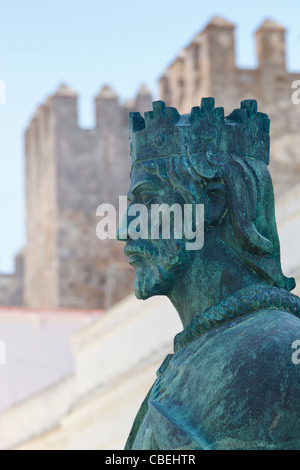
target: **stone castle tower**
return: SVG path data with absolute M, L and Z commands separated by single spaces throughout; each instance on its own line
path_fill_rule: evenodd
M 192 107 L 199 104 L 202 97 L 213 96 L 216 101 L 216 106 L 223 106 L 228 115 L 244 99 L 250 98 L 257 99 L 260 111 L 268 113 L 271 119 L 271 162 L 270 167 L 277 196 L 281 194 L 299 181 L 300 171 L 300 158 L 299 154 L 300 142 L 300 106 L 292 104 L 292 84 L 294 80 L 299 79 L 299 73 L 288 73 L 286 67 L 285 31 L 283 27 L 270 20 L 266 20 L 256 32 L 256 41 L 258 65 L 256 69 L 245 69 L 237 68 L 235 64 L 235 26 L 222 17 L 214 17 L 209 23 L 175 59 L 167 68 L 159 80 L 160 96 L 169 106 L 174 106 L 182 113 L 188 113 Z
M 141 87 L 135 102 L 121 105 L 115 92 L 108 86 L 104 86 L 95 100 L 96 128 L 88 130 L 78 127 L 77 96 L 68 86 L 62 85 L 37 111 L 26 132 L 26 157 L 27 245 L 25 251 L 24 303 L 31 307 L 98 309 L 125 296 L 132 291 L 133 279 L 131 270 L 123 254 L 123 244 L 117 241 L 100 241 L 96 236 L 96 227 L 99 219 L 96 215 L 96 208 L 103 203 L 110 203 L 118 207 L 118 195 L 127 195 L 129 181 L 128 112 L 132 110 L 143 112 L 151 106 L 151 95 L 145 86 Z M 112 285 L 109 275 L 117 282 L 117 286 Z

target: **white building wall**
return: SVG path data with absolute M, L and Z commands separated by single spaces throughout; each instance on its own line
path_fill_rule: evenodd
M 155 379 L 155 373 L 165 356 L 172 351 L 172 342 L 174 337 L 182 328 L 174 307 L 165 297 L 155 297 L 143 302 L 131 296 L 114 307 L 110 311 L 71 336 L 70 343 L 74 360 L 73 373 L 63 380 L 5 411 L 0 414 L 0 449 L 7 449 L 119 449 L 123 448 L 138 408 Z M 294 292 L 300 294 L 300 251 L 298 245 L 300 238 L 300 184 L 276 203 L 276 214 L 281 245 L 283 270 L 286 275 L 296 277 L 299 285 Z
M 70 342 L 73 350 L 74 370 L 72 375 L 0 414 L 0 449 L 119 449 L 123 448 L 135 415 L 148 390 L 155 379 L 155 373 L 165 356 L 172 351 L 173 338 L 182 328 L 174 307 L 165 297 L 154 297 L 145 302 L 136 300 L 134 296 L 130 296 L 98 319 L 71 337 Z

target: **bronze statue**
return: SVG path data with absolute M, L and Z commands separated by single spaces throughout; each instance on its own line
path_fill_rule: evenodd
M 157 378 L 139 410 L 126 445 L 126 449 L 200 449 L 300 449 L 300 366 L 292 362 L 292 342 L 300 339 L 300 299 L 290 292 L 296 283 L 283 275 L 280 263 L 280 249 L 275 220 L 272 182 L 267 167 L 269 160 L 269 117 L 257 111 L 256 100 L 246 100 L 226 118 L 223 108 L 215 108 L 213 98 L 204 98 L 200 107 L 194 107 L 189 115 L 180 115 L 175 108 L 166 107 L 163 101 L 153 102 L 153 111 L 145 113 L 145 119 L 138 113 L 130 113 L 131 184 L 128 195 L 130 205 L 141 204 L 149 208 L 149 224 L 151 220 L 150 206 L 154 204 L 204 205 L 204 244 L 200 250 L 186 250 L 185 238 L 174 237 L 174 228 L 169 239 L 133 236 L 130 232 L 130 208 L 126 224 L 121 223 L 118 233 L 119 239 L 126 239 L 125 253 L 136 270 L 134 284 L 136 296 L 143 300 L 155 295 L 166 295 L 176 308 L 184 328 L 174 339 L 174 353 L 167 356 L 157 373 Z

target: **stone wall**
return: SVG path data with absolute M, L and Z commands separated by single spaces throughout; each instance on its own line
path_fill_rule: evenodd
M 216 101 L 216 106 L 223 106 L 227 115 L 235 108 L 239 107 L 240 101 L 250 98 L 258 101 L 259 110 L 268 114 L 271 119 L 271 160 L 270 169 L 273 179 L 276 195 L 282 194 L 299 181 L 300 171 L 300 157 L 299 153 L 300 143 L 300 105 L 293 105 L 291 99 L 293 91 L 291 87 L 293 81 L 300 78 L 300 73 L 289 73 L 286 68 L 285 51 L 285 29 L 271 20 L 266 20 L 256 32 L 256 39 L 258 66 L 254 69 L 242 69 L 235 66 L 235 26 L 221 17 L 214 17 L 211 21 L 178 56 L 169 66 L 163 74 L 159 81 L 161 98 L 170 106 L 174 106 L 182 113 L 189 113 L 192 107 L 200 104 L 202 97 L 213 96 Z
M 130 167 L 128 133 L 128 111 L 133 110 L 144 111 L 151 106 L 151 96 L 147 89 L 143 86 L 131 106 L 121 105 L 117 95 L 106 85 L 95 99 L 96 125 L 94 129 L 83 129 L 78 126 L 77 95 L 63 84 L 49 100 L 39 108 L 26 134 L 27 232 L 25 283 L 25 301 L 27 307 L 68 308 L 103 308 L 105 304 L 107 282 L 107 272 L 111 263 L 125 262 L 122 243 L 110 240 L 100 241 L 96 235 L 96 226 L 100 219 L 96 215 L 96 208 L 103 203 L 112 203 L 117 209 L 119 196 L 128 193 Z M 133 270 L 129 266 L 126 270 L 122 268 L 118 276 L 123 278 L 122 296 L 128 294 L 133 288 Z M 114 289 L 114 296 L 109 298 L 111 303 L 120 299 L 120 291 Z

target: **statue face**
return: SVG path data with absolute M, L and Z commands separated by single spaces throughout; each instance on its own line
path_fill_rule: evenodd
M 146 299 L 154 295 L 167 295 L 178 274 L 183 274 L 186 263 L 185 258 L 186 258 L 185 251 L 180 248 L 184 240 L 174 239 L 171 223 L 170 238 L 166 239 L 162 238 L 162 231 L 159 229 L 159 238 L 155 239 L 151 239 L 151 208 L 153 204 L 166 204 L 171 207 L 174 204 L 180 204 L 180 199 L 178 194 L 168 182 L 163 182 L 159 176 L 150 173 L 140 166 L 133 168 L 131 176 L 131 185 L 128 193 L 128 197 L 130 204 L 127 211 L 127 224 L 122 221 L 119 230 L 119 238 L 122 231 L 122 238 L 128 237 L 124 251 L 129 258 L 129 264 L 133 266 L 136 270 L 134 284 L 135 294 L 138 299 Z M 149 229 L 147 238 L 143 239 L 141 238 L 133 239 L 130 226 L 133 219 L 131 209 L 136 204 L 141 204 L 147 207 L 148 228 Z M 158 216 L 157 220 L 152 220 L 152 223 L 160 225 L 160 221 Z

